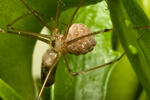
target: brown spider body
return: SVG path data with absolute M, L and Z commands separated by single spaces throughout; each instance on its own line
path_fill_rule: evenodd
M 47 74 L 53 63 L 56 59 L 57 54 L 54 50 L 50 49 L 48 49 L 45 53 L 42 58 L 42 62 L 41 73 L 41 79 L 42 83 L 43 83 L 47 75 Z M 46 82 L 46 86 L 51 86 L 54 82 L 55 76 L 57 65 L 56 65 L 51 74 L 49 78 L 48 79 L 47 84 Z
M 95 42 L 94 36 L 87 37 L 79 40 L 71 44 L 66 47 L 67 42 L 69 41 L 77 38 L 88 34 L 92 32 L 90 30 L 86 25 L 79 23 L 81 24 L 74 24 L 69 28 L 69 32 L 66 39 L 65 39 L 63 34 L 59 34 L 57 29 L 54 31 L 54 35 L 51 37 L 52 43 L 51 41 L 52 49 L 48 49 L 43 56 L 42 61 L 41 73 L 41 77 L 42 83 L 43 83 L 49 70 L 51 67 L 54 61 L 56 60 L 57 52 L 61 52 L 65 50 L 70 53 L 76 55 L 85 54 L 93 50 L 93 49 L 96 44 L 96 40 Z M 51 74 L 47 81 L 46 86 L 49 86 L 53 84 L 54 82 L 55 75 L 56 71 L 56 67 L 57 67 L 56 65 L 54 69 L 53 69 Z
M 77 24 L 73 24 L 69 29 L 68 34 L 66 38 L 64 38 L 64 35 L 59 33 L 57 28 L 53 33 L 54 33 L 52 37 L 51 38 L 52 42 L 51 40 L 51 44 L 53 48 L 56 52 L 60 52 L 64 50 L 64 49 L 68 52 L 72 54 L 77 55 L 85 54 L 93 50 L 93 49 L 96 44 L 96 40 L 95 42 L 94 36 L 89 36 L 76 41 L 77 42 L 72 43 L 69 45 L 67 45 L 67 41 L 68 42 L 77 38 L 87 35 L 91 33 L 91 30 L 84 24 L 81 23 Z

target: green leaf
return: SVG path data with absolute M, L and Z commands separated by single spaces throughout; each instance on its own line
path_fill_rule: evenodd
M 117 96 L 121 94 L 121 98 L 134 98 L 136 93 L 135 92 L 138 87 L 138 82 L 130 68 L 124 68 L 122 70 L 122 65 L 119 66 L 119 75 L 123 76 L 116 79 L 117 74 L 115 69 L 117 69 L 116 64 L 108 66 L 104 68 L 98 69 L 80 76 L 74 77 L 70 76 L 67 70 L 66 70 L 63 58 L 59 61 L 54 90 L 52 93 L 52 98 L 56 100 L 71 100 L 75 99 L 79 100 L 90 99 L 98 100 L 102 99 L 104 100 L 108 98 L 116 99 Z M 32 56 L 35 41 L 31 39 L 5 34 L 0 34 L 0 78 L 2 79 L 16 91 L 16 92 L 27 100 L 33 100 L 35 97 L 35 92 L 32 78 L 31 74 Z M 111 33 L 104 34 L 98 35 L 96 37 L 97 42 L 97 46 L 95 47 L 94 51 L 84 56 L 83 55 L 78 57 L 68 54 L 67 57 L 69 59 L 69 63 L 73 71 L 79 71 L 96 66 L 103 64 L 114 59 L 119 56 L 120 52 L 116 52 L 111 49 Z M 111 22 L 109 17 L 109 13 L 107 9 L 106 3 L 98 4 L 90 6 L 92 7 L 85 6 L 87 7 L 82 8 L 76 16 L 74 23 L 83 23 L 87 25 L 93 31 L 101 30 L 107 28 L 111 28 Z M 12 22 L 16 18 L 26 12 L 28 10 L 21 4 L 20 0 L 12 0 L 11 2 L 8 0 L 0 0 L 1 3 L 0 8 L 0 27 L 5 28 L 8 23 Z M 48 15 L 52 17 L 55 17 L 57 1 L 55 0 L 26 0 L 26 2 L 33 8 L 43 14 Z M 35 32 L 39 33 L 43 26 L 32 16 L 28 16 L 14 26 L 31 32 Z M 74 7 L 76 8 L 79 3 L 79 0 L 64 0 L 62 4 L 62 10 L 63 11 L 60 21 L 67 23 L 73 13 L 74 8 L 70 9 L 68 8 Z M 130 94 L 124 94 L 119 90 L 115 90 L 108 87 L 114 86 L 115 89 L 122 82 L 128 83 L 123 85 L 126 91 L 130 91 Z M 84 3 L 85 5 L 94 4 L 102 0 L 89 0 Z M 130 75 L 131 79 L 125 78 L 122 81 L 122 77 L 126 77 L 121 72 L 126 69 L 126 75 Z M 129 85 L 130 87 L 135 84 L 134 88 L 127 88 Z M 115 95 L 109 95 L 112 91 Z M 10 92 L 4 93 L 6 96 Z M 50 22 L 48 20 L 44 19 L 46 22 Z
M 55 84 L 54 88 L 54 92 L 52 92 L 52 96 L 53 100 L 106 100 L 132 100 L 137 97 L 137 91 L 139 87 L 139 83 L 133 71 L 130 66 L 130 64 L 126 63 L 127 64 L 122 63 L 117 66 L 115 65 L 117 64 L 112 65 L 89 72 L 79 76 L 74 77 L 70 75 L 65 67 L 65 64 L 63 58 L 59 62 L 57 71 Z M 111 33 L 106 33 L 102 34 L 96 35 L 97 44 L 94 50 L 91 52 L 85 55 L 77 56 L 69 55 L 68 53 L 67 57 L 69 62 L 69 64 L 73 72 L 81 71 L 86 69 L 100 65 L 105 63 L 111 61 L 116 58 L 119 57 L 119 52 L 116 52 L 112 50 L 111 45 Z M 93 32 L 99 30 L 112 27 L 110 22 L 109 13 L 107 9 L 107 6 L 105 2 L 103 2 L 98 4 L 81 8 L 76 17 L 74 21 L 74 23 L 83 23 L 87 25 Z M 65 15 L 73 10 L 71 9 L 62 13 L 61 19 L 66 22 L 68 22 L 67 21 L 71 15 L 67 16 Z M 119 88 L 117 87 L 120 86 L 120 88 L 123 88 L 121 92 Z M 128 60 L 127 59 L 123 60 L 124 62 Z M 128 75 L 130 75 L 130 79 L 129 80 Z M 118 88 L 119 89 L 114 89 L 114 88 Z M 124 98 L 125 99 L 120 99 L 120 98 Z M 135 86 L 132 88 L 130 87 Z
M 1 79 L 0 80 L 0 98 L 3 100 L 24 100 L 26 99 L 22 99 L 24 98 L 22 97 L 11 87 Z
M 148 0 L 142 0 L 142 3 L 144 7 L 143 6 L 144 10 L 150 19 L 150 1 Z
M 136 76 L 134 71 L 133 71 L 132 67 L 129 62 L 126 56 L 116 65 L 118 66 L 116 66 L 112 69 L 107 88 L 107 94 L 105 98 L 105 100 L 136 100 L 139 96 L 139 95 L 141 92 L 141 86 Z
M 149 52 L 149 46 L 148 48 L 150 35 L 147 31 L 145 35 L 142 39 L 141 39 L 137 41 L 137 40 L 141 35 L 143 32 L 141 29 L 133 30 L 133 27 L 136 26 L 142 26 L 149 25 L 150 22 L 149 21 L 147 17 L 141 8 L 137 3 L 136 0 L 121 0 L 123 1 L 117 0 L 107 0 L 110 11 L 110 13 L 114 28 L 116 34 L 118 35 L 122 45 L 133 67 L 133 68 L 137 75 L 143 87 L 146 91 L 148 95 L 149 98 L 150 96 L 150 86 L 149 88 L 150 80 L 150 75 L 149 77 L 150 70 L 149 59 L 150 61 Z M 130 48 L 132 46 L 135 50 L 136 48 L 137 52 L 136 54 L 132 52 L 134 50 Z M 125 23 L 128 22 L 129 22 L 129 24 Z
M 27 100 L 31 100 L 36 97 L 35 96 L 35 92 L 32 78 L 31 73 L 32 58 L 32 54 L 35 42 L 35 40 L 19 37 L 21 36 L 16 36 L 8 34 L 1 34 L 0 32 L 0 78 L 4 80 L 22 96 Z M 0 5 L 0 28 L 6 28 L 6 25 L 11 23 L 14 19 L 24 14 L 27 10 L 21 2 L 20 0 L 0 0 L 1 4 Z M 54 17 L 56 13 L 57 1 L 55 0 L 25 0 L 25 1 L 28 5 L 36 10 L 41 13 L 49 16 Z M 43 26 L 32 16 L 27 16 L 29 17 L 24 18 L 15 25 L 15 27 L 31 32 L 35 32 L 39 33 Z M 63 4 L 63 8 L 62 10 L 75 6 L 79 3 L 79 0 L 64 0 Z M 102 0 L 91 0 L 86 3 L 87 4 L 92 4 L 100 1 Z M 49 20 L 44 20 L 47 21 Z
M 140 95 L 138 99 L 139 100 L 149 100 L 147 96 L 145 91 L 143 90 Z
M 27 38 L 23 38 L 19 36 L 10 35 L 6 34 L 0 34 L 0 78 L 2 78 L 4 80 L 11 86 L 21 95 L 27 100 L 31 100 L 33 99 L 35 95 L 34 91 L 34 87 L 32 78 L 31 74 L 32 54 L 32 49 L 33 51 L 35 41 Z M 7 24 L 11 23 L 14 19 L 20 16 L 27 11 L 26 9 L 19 0 L 11 0 L 13 1 L 7 0 L 0 0 L 1 3 L 0 8 L 0 27 L 5 28 Z M 36 19 L 31 16 L 28 16 L 19 22 L 14 26 L 29 31 L 34 32 L 38 32 L 41 30 L 42 26 Z M 49 13 L 49 7 L 51 3 L 49 3 L 49 0 L 45 0 L 43 1 L 39 0 L 35 2 L 34 0 L 28 2 L 29 5 L 36 9 L 37 6 L 39 12 L 43 12 L 47 14 Z

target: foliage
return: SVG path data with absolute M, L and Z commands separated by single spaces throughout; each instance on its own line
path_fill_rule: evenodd
M 142 88 L 136 76 L 137 75 L 144 88 L 148 94 L 150 89 L 148 84 L 150 80 L 149 75 L 149 69 L 148 62 L 149 60 L 148 35 L 140 40 L 137 44 L 136 40 L 142 32 L 141 30 L 133 30 L 132 26 L 143 25 L 148 25 L 149 23 L 147 18 L 137 4 L 136 1 L 126 0 L 118 1 L 120 0 L 108 0 L 108 9 L 106 2 L 99 2 L 102 0 L 86 0 L 84 5 L 77 14 L 73 23 L 83 23 L 87 25 L 93 32 L 99 30 L 107 28 L 112 28 L 111 21 L 109 15 L 109 9 L 114 29 L 113 34 L 118 34 L 115 36 L 118 36 L 129 58 L 130 62 L 126 56 L 117 63 L 112 65 L 107 66 L 103 68 L 75 77 L 70 76 L 65 67 L 65 63 L 62 57 L 58 65 L 57 72 L 56 74 L 55 85 L 51 91 L 50 98 L 45 99 L 62 100 L 129 100 L 138 99 L 141 93 L 143 95 Z M 32 55 L 35 43 L 35 40 L 30 39 L 12 35 L 4 34 L 0 34 L 0 98 L 7 100 L 13 100 L 14 97 L 17 100 L 32 100 L 36 97 L 36 93 L 32 77 L 31 69 L 32 63 Z M 117 48 L 119 48 L 117 52 L 112 49 L 112 39 L 115 40 L 117 38 L 112 38 L 112 33 L 108 31 L 108 33 L 96 35 L 97 44 L 94 50 L 86 55 L 75 56 L 68 54 L 67 57 L 69 61 L 69 64 L 74 72 L 83 70 L 109 62 L 118 57 L 122 54 L 123 50 L 120 50 L 121 46 L 114 42 Z M 25 7 L 21 3 L 19 0 L 12 0 L 11 2 L 8 0 L 0 0 L 1 3 L 0 8 L 0 27 L 3 28 L 17 17 L 21 15 L 27 11 Z M 41 13 L 53 17 L 55 17 L 57 1 L 55 0 L 25 0 L 29 5 Z M 75 9 L 79 3 L 79 0 L 63 0 L 60 21 L 67 24 Z M 28 31 L 35 32 L 39 33 L 43 26 L 32 16 L 28 16 L 16 24 L 15 26 Z M 145 100 L 145 96 L 146 95 L 140 97 L 140 100 Z M 63 29 L 65 28 L 62 24 L 59 29 Z M 143 20 L 139 23 L 138 17 Z M 44 19 L 46 22 L 50 22 L 50 20 Z M 132 68 L 133 67 L 136 73 L 136 75 Z M 136 18 L 136 20 L 131 20 Z M 132 67 L 130 64 L 131 61 Z M 132 9 L 135 7 L 136 9 Z M 140 16 L 134 15 L 136 14 Z

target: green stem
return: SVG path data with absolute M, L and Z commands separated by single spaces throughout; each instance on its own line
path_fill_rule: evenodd
M 150 53 L 148 52 L 146 39 L 142 39 L 138 41 L 137 40 L 137 39 L 140 35 L 141 31 L 138 31 L 139 33 L 131 28 L 136 25 L 144 25 L 136 23 L 137 20 L 138 21 L 136 18 L 140 16 L 142 16 L 142 18 L 138 18 L 145 21 L 149 22 L 148 21 L 146 16 L 134 0 L 122 0 L 122 3 L 121 0 L 107 0 L 108 6 L 110 10 L 110 13 L 111 17 L 115 32 L 119 37 L 121 43 L 129 59 L 131 64 L 132 64 L 133 68 L 137 75 L 143 87 L 146 91 L 149 98 L 150 98 L 150 74 L 149 76 L 150 70 L 150 66 L 149 62 L 148 53 L 150 56 Z M 132 27 L 130 27 L 132 23 L 133 25 Z M 148 36 L 145 36 L 150 38 L 149 34 Z M 145 26 L 147 23 L 144 24 Z M 139 19 L 139 23 L 140 23 L 140 21 Z M 137 14 L 138 16 L 135 15 Z M 126 74 L 125 72 L 124 74 Z M 128 22 L 130 23 L 127 23 Z

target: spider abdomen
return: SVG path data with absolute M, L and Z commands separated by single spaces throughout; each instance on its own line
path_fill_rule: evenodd
M 85 54 L 93 50 L 93 49 L 96 44 L 96 40 L 95 42 L 94 36 L 90 36 L 83 38 L 74 42 L 71 44 L 67 46 L 67 51 L 72 54 L 78 55 L 83 54 Z M 69 41 L 85 35 L 87 35 L 92 32 L 90 30 L 86 25 L 79 23 L 81 24 L 74 24 L 70 27 L 67 38 L 66 37 L 66 41 Z
M 43 56 L 42 61 L 41 73 L 41 77 L 42 83 L 43 83 L 48 73 L 48 72 L 50 69 L 54 61 L 56 60 L 57 54 L 56 52 L 50 49 L 48 49 Z M 46 84 L 46 86 L 51 86 L 54 82 L 56 70 L 57 67 L 55 65 L 55 67 L 52 71 L 50 75 Z

